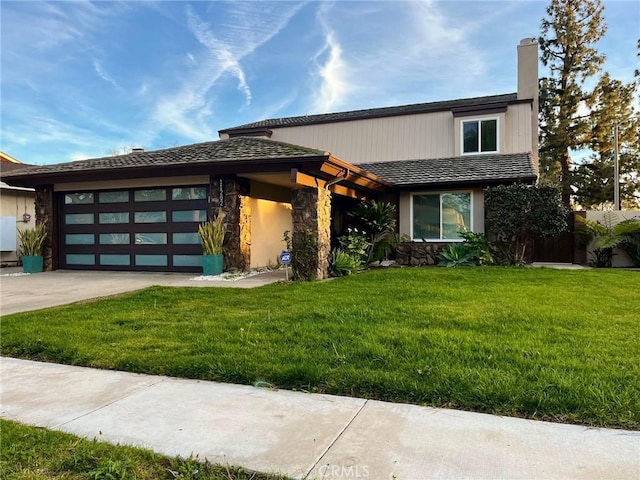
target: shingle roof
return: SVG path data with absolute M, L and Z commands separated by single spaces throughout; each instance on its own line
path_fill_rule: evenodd
M 318 124 L 354 120 L 423 113 L 448 110 L 464 107 L 493 107 L 518 101 L 516 93 L 462 99 L 386 107 L 342 112 L 269 119 L 220 130 L 219 133 L 232 133 L 240 130 L 261 129 Z
M 536 179 L 536 175 L 530 153 L 518 153 L 516 154 L 494 154 L 470 155 L 447 158 L 397 161 L 358 164 L 358 166 L 379 176 L 397 186 L 440 185 L 452 183 L 458 184 L 471 183 L 477 184 L 485 182 L 490 183 L 506 181 L 532 181 Z
M 113 156 L 42 166 L 33 166 L 24 168 L 14 172 L 3 173 L 3 178 L 59 173 L 87 172 L 105 170 L 134 168 L 138 167 L 173 166 L 249 160 L 275 160 L 289 158 L 311 158 L 329 155 L 322 151 L 310 148 L 265 139 L 244 137 L 238 137 L 231 139 L 214 141 L 153 151 L 135 152 L 125 155 Z

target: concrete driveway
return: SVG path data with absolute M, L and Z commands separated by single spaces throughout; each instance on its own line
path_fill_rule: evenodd
M 155 285 L 177 287 L 224 287 L 251 288 L 285 279 L 285 271 L 272 271 L 234 281 L 212 280 L 199 280 L 197 274 L 138 272 L 73 271 L 61 270 L 20 276 L 21 269 L 0 269 L 0 315 L 4 315 L 33 310 L 101 297 L 109 296 L 146 288 Z

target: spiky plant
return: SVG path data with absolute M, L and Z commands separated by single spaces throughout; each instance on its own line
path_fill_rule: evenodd
M 225 232 L 224 215 L 222 211 L 219 211 L 218 215 L 212 220 L 200 224 L 199 229 L 199 234 L 200 234 L 203 247 L 203 253 L 206 255 L 221 255 L 224 240 Z
M 20 244 L 20 256 L 42 256 L 44 243 L 47 236 L 46 223 L 41 223 L 32 229 L 24 230 L 18 232 Z

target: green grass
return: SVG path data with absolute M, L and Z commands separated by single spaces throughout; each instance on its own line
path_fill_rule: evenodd
M 276 284 L 252 290 L 195 288 L 155 288 L 114 298 L 9 316 L 2 320 L 2 355 L 111 369 L 249 384 L 270 384 L 282 388 L 438 406 L 571 423 L 640 429 L 640 272 L 607 270 L 571 271 L 497 267 L 449 269 L 410 268 L 374 271 L 321 283 Z
M 116 446 L 92 440 L 87 440 L 65 433 L 29 426 L 6 420 L 0 420 L 1 443 L 0 448 L 0 478 L 7 480 L 27 479 L 104 480 L 147 479 L 152 480 L 180 478 L 186 480 L 196 479 L 209 480 L 264 480 L 285 478 L 251 473 L 239 468 L 223 466 L 215 466 L 195 458 L 184 459 L 166 457 L 147 450 L 125 446 Z

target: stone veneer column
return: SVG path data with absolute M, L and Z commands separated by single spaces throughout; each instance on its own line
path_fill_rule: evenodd
M 292 217 L 293 229 L 292 238 L 295 239 L 305 228 L 317 233 L 317 250 L 315 270 L 317 279 L 327 278 L 329 269 L 331 213 L 331 192 L 322 188 L 304 187 L 292 191 Z
M 47 237 L 44 244 L 43 251 L 43 267 L 45 271 L 57 270 L 58 265 L 57 250 L 57 234 L 53 185 L 36 186 L 35 193 L 35 198 L 36 226 L 45 223 L 47 227 Z
M 210 180 L 209 218 L 215 218 L 221 207 L 225 217 L 225 222 L 227 231 L 223 247 L 224 263 L 224 270 L 238 269 L 242 271 L 250 269 L 251 216 L 249 189 L 249 181 L 232 176 L 216 177 L 212 176 Z

